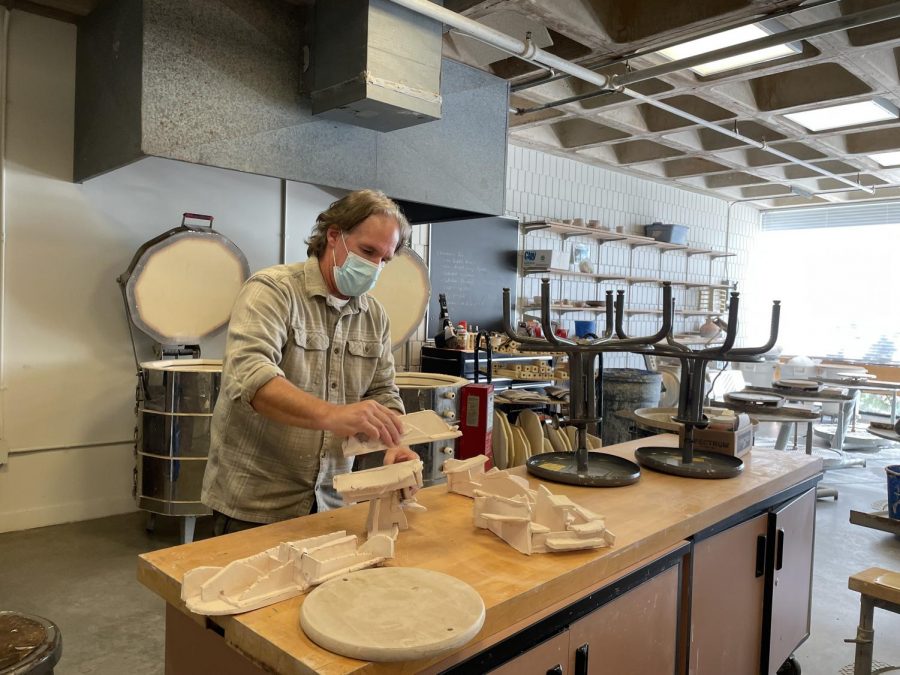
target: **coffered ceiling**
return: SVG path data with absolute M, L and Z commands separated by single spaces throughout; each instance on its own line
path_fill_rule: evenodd
M 731 199 L 755 199 L 755 205 L 767 208 L 900 197 L 900 166 L 886 169 L 869 155 L 900 150 L 900 122 L 897 118 L 812 133 L 785 114 L 875 99 L 900 107 L 900 18 L 803 39 L 790 56 L 703 77 L 686 68 L 631 84 L 635 91 L 875 189 L 874 196 L 765 151 L 619 93 L 602 93 L 594 86 L 567 76 L 540 83 L 549 73 L 537 66 L 499 52 L 493 54 L 453 30 L 445 36 L 445 54 L 507 78 L 512 84 L 510 142 Z M 445 7 L 521 38 L 526 25 L 538 47 L 611 76 L 641 70 L 670 62 L 656 51 L 692 39 L 769 18 L 788 30 L 883 6 L 900 4 L 883 0 L 808 0 L 632 0 L 626 3 L 603 0 L 560 0 L 541 2 L 530 0 L 446 0 Z

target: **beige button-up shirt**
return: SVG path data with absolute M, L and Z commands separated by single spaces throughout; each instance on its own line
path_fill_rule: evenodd
M 212 421 L 211 445 L 202 491 L 202 503 L 235 519 L 267 523 L 308 514 L 315 494 L 320 511 L 342 505 L 332 486 L 332 476 L 352 470 L 352 458 L 344 459 L 340 449 L 343 439 L 326 432 L 299 428 L 275 422 L 257 413 L 250 404 L 259 388 L 273 378 L 281 375 L 301 390 L 337 405 L 372 399 L 402 414 L 403 406 L 395 382 L 388 316 L 378 301 L 366 295 L 352 299 L 339 310 L 325 302 L 328 292 L 315 256 L 305 262 L 272 267 L 256 273 L 245 283 L 234 305 L 228 330 L 221 386 Z

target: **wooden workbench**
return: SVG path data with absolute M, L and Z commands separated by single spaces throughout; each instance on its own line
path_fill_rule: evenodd
M 643 470 L 640 482 L 626 487 L 599 489 L 544 483 L 554 492 L 568 495 L 573 501 L 606 517 L 606 525 L 617 537 L 613 548 L 557 554 L 521 555 L 488 531 L 472 526 L 472 501 L 438 486 L 420 491 L 419 500 L 429 512 L 410 514 L 410 530 L 401 533 L 391 565 L 426 568 L 450 574 L 470 584 L 481 594 L 487 610 L 483 629 L 471 644 L 437 663 L 369 664 L 335 655 L 312 644 L 299 627 L 299 611 L 303 596 L 240 615 L 210 619 L 188 613 L 179 597 L 183 573 L 200 565 L 220 566 L 284 542 L 344 529 L 363 538 L 368 505 L 358 505 L 141 555 L 137 579 L 167 602 L 167 673 L 180 672 L 176 663 L 179 650 L 202 650 L 200 643 L 180 635 L 190 626 L 225 644 L 227 651 L 242 659 L 235 649 L 265 669 L 280 673 L 438 672 L 487 647 L 648 561 L 682 545 L 691 537 L 728 520 L 821 475 L 821 459 L 804 455 L 755 449 L 745 458 L 746 466 L 742 476 L 726 480 L 691 480 Z M 635 447 L 648 444 L 647 438 L 604 449 L 632 459 Z M 675 445 L 677 437 L 666 435 L 653 438 L 653 445 Z M 540 483 L 529 476 L 532 486 Z

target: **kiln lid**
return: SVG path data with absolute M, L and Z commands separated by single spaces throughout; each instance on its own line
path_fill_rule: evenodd
M 137 250 L 126 272 L 119 277 L 130 319 L 137 328 L 163 345 L 197 345 L 201 339 L 216 332 L 227 324 L 234 300 L 242 284 L 249 277 L 249 265 L 242 251 L 229 239 L 212 229 L 212 216 L 185 213 L 181 225 L 145 243 Z M 188 219 L 209 221 L 206 227 L 186 224 Z
M 407 247 L 403 247 L 393 259 L 385 265 L 378 278 L 376 285 L 369 293 L 383 305 L 390 319 L 392 350 L 396 350 L 407 342 L 422 322 L 429 302 L 431 291 L 428 268 L 420 256 Z

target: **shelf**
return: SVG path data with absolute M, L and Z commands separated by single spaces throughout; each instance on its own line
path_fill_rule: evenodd
M 657 248 L 663 253 L 671 251 L 684 251 L 687 256 L 702 255 L 709 255 L 712 259 L 735 256 L 735 253 L 696 247 L 692 247 L 688 245 L 658 241 L 649 237 L 613 232 L 608 230 L 574 225 L 548 219 L 535 221 L 524 222 L 519 225 L 523 232 L 527 233 L 540 230 L 547 230 L 561 235 L 563 239 L 579 236 L 592 238 L 601 243 L 612 241 L 617 241 L 635 248 L 649 246 Z
M 598 281 L 627 280 L 626 275 L 616 275 L 588 273 L 573 270 L 569 270 L 558 268 L 550 268 L 543 270 L 523 270 L 522 274 L 525 276 L 532 274 L 554 274 L 577 277 L 588 278 Z
M 551 305 L 549 310 L 564 312 L 582 312 L 605 313 L 605 307 L 579 307 L 568 305 Z M 724 312 L 711 311 L 705 310 L 686 310 L 676 309 L 675 314 L 690 316 L 721 316 Z M 644 309 L 636 308 L 624 310 L 626 315 L 646 314 L 649 315 L 662 315 L 662 309 Z M 526 311 L 541 310 L 540 306 L 528 305 L 522 308 Z
M 550 308 L 553 311 L 579 311 L 586 312 L 605 313 L 605 307 L 579 307 L 568 305 L 551 305 Z M 523 307 L 523 311 L 535 310 L 539 310 L 542 308 L 536 305 L 527 305 Z
M 492 351 L 492 362 L 496 363 L 498 362 L 509 363 L 531 361 L 537 360 L 548 361 L 552 360 L 554 356 L 545 354 L 525 355 L 512 355 L 502 352 Z M 486 362 L 486 355 L 484 359 L 479 359 L 479 363 Z
M 578 226 L 551 220 L 541 220 L 522 223 L 521 228 L 526 233 L 538 230 L 546 229 L 561 235 L 565 239 L 577 236 L 584 236 L 596 239 L 602 243 L 608 241 L 622 241 L 634 238 L 632 235 L 626 235 L 622 233 L 612 232 L 604 229 L 592 228 L 584 226 Z M 649 238 L 639 237 L 641 239 L 647 239 Z
M 607 281 L 623 281 L 629 284 L 656 283 L 660 285 L 667 281 L 673 286 L 683 286 L 689 288 L 700 288 L 729 289 L 733 287 L 729 284 L 711 284 L 700 282 L 690 282 L 662 279 L 655 277 L 632 276 L 619 274 L 596 274 L 558 268 L 551 268 L 544 270 L 525 270 L 521 273 L 525 276 L 533 274 L 551 274 L 591 279 L 598 282 Z

